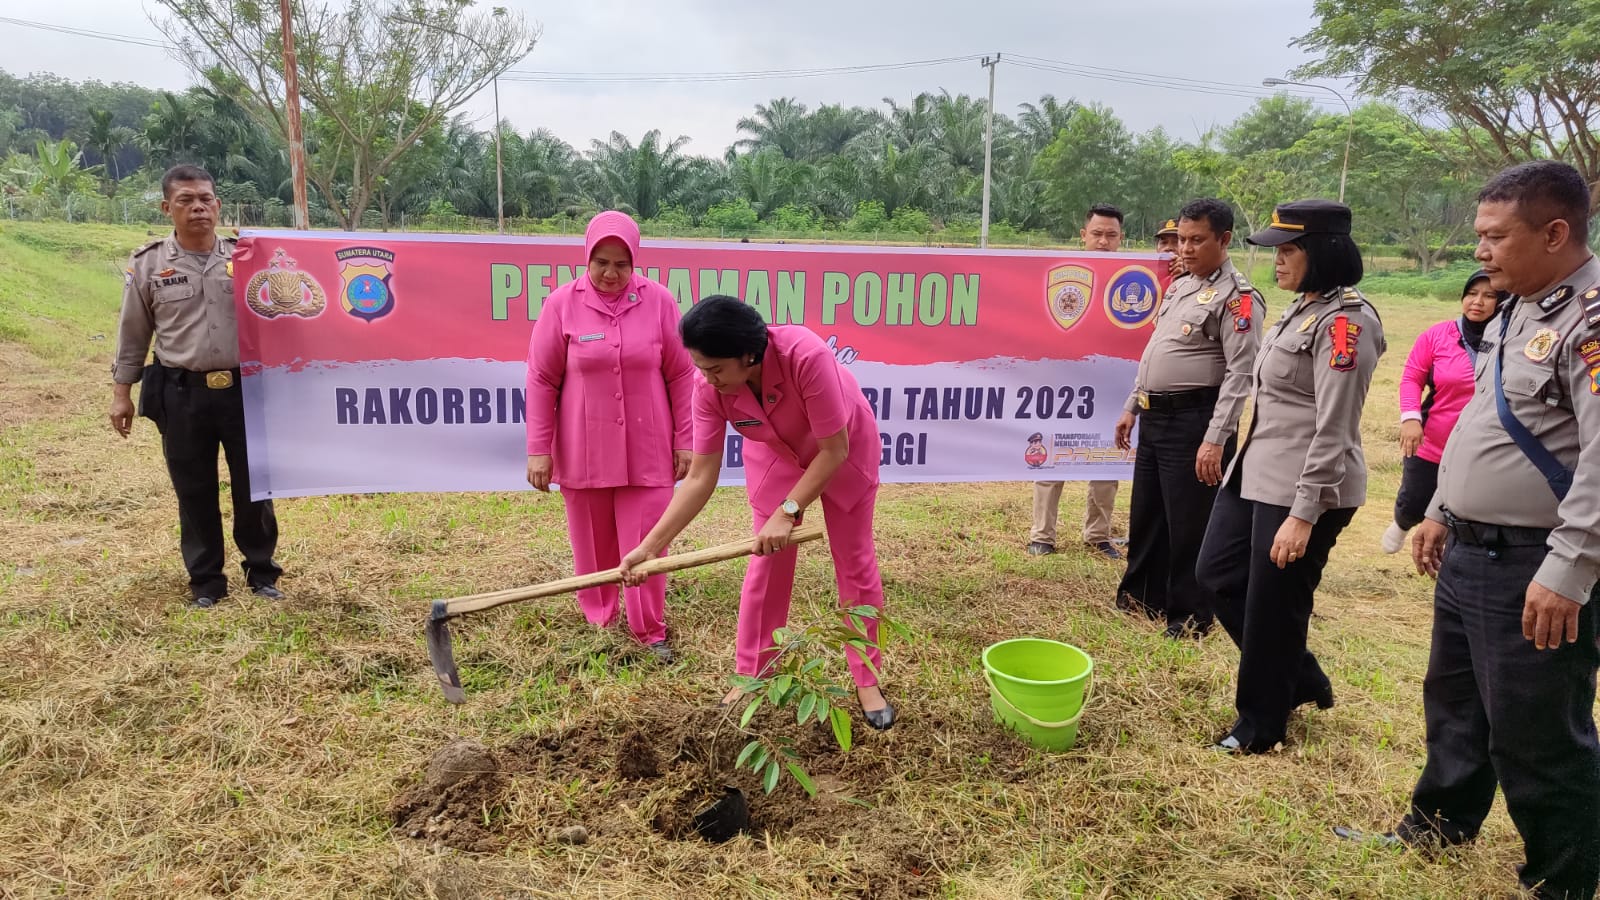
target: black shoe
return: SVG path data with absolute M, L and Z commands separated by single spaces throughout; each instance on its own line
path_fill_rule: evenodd
M 1101 541 L 1088 545 L 1092 552 L 1107 559 L 1115 561 L 1123 558 L 1122 554 L 1114 544 L 1109 541 Z
M 1268 746 L 1254 742 L 1248 743 L 1242 742 L 1230 732 L 1212 745 L 1211 749 L 1217 752 L 1235 755 L 1256 755 L 1272 752 L 1282 745 L 1278 741 Z
M 673 662 L 675 658 L 673 651 L 665 639 L 647 645 L 648 651 L 660 662 L 664 664 L 669 664 Z
M 1119 591 L 1114 605 L 1120 610 L 1128 613 L 1140 615 L 1152 620 L 1158 619 L 1163 616 L 1163 612 L 1148 605 L 1144 601 L 1125 591 Z
M 282 600 L 286 596 L 274 585 L 265 584 L 255 586 L 252 590 L 253 594 L 264 599 L 273 600 Z
M 1025 551 L 1030 555 L 1039 556 L 1054 554 L 1056 552 L 1055 547 L 1047 543 L 1037 541 L 1033 541 L 1028 544 Z
M 1295 706 L 1302 706 L 1314 703 L 1319 710 L 1327 710 L 1334 707 L 1335 701 L 1331 682 L 1327 682 L 1317 688 L 1314 692 L 1299 699 Z
M 1367 832 L 1344 826 L 1336 826 L 1331 829 L 1335 836 L 1342 840 L 1385 849 L 1399 849 L 1405 847 L 1406 843 L 1393 832 L 1378 833 L 1374 832 Z
M 213 608 L 218 602 L 218 599 L 203 595 L 192 598 L 187 605 L 191 608 L 206 609 Z
M 1187 617 L 1183 619 L 1168 622 L 1164 631 L 1166 637 L 1177 640 L 1190 639 L 1198 640 L 1203 638 L 1210 632 L 1211 622 L 1202 622 L 1193 617 Z
M 875 730 L 882 731 L 887 730 L 894 724 L 896 717 L 896 711 L 885 694 L 885 705 L 882 709 L 868 711 L 862 706 L 862 711 L 867 724 Z M 859 690 L 858 692 L 858 703 L 860 703 Z

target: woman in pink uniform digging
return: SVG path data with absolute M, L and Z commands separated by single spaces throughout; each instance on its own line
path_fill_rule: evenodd
M 797 561 L 789 535 L 809 505 L 821 500 L 842 609 L 868 604 L 882 610 L 883 590 L 873 542 L 873 521 L 879 481 L 880 441 L 873 415 L 857 383 L 820 338 L 802 326 L 767 326 L 754 308 L 726 295 L 702 299 L 681 321 L 682 341 L 703 377 L 694 394 L 693 456 L 688 475 L 657 524 L 621 563 L 628 584 L 639 580 L 627 570 L 662 552 L 702 509 L 714 490 L 722 463 L 727 422 L 744 437 L 743 460 L 757 546 L 743 582 L 736 641 L 736 672 L 758 676 L 773 658 L 773 631 L 787 622 Z M 892 726 L 896 713 L 877 683 L 881 666 L 876 619 L 866 619 L 870 664 L 851 648 L 845 652 L 868 725 L 881 731 Z M 736 687 L 722 702 L 733 703 L 742 694 Z
M 622 212 L 608 211 L 593 217 L 586 231 L 587 272 L 550 294 L 533 329 L 528 352 L 526 384 L 527 479 L 534 488 L 545 492 L 556 482 L 564 499 L 577 575 L 616 567 L 622 547 L 634 547 L 668 507 L 675 481 L 684 477 L 689 467 L 694 370 L 678 336 L 679 309 L 670 290 L 635 273 L 639 241 L 639 226 Z M 672 661 L 664 620 L 665 574 L 628 587 L 624 607 L 630 632 L 662 661 Z M 578 592 L 579 605 L 588 621 L 606 628 L 618 618 L 619 590 L 615 584 Z

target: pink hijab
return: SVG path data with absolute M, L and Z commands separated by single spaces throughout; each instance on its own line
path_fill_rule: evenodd
M 598 213 L 587 226 L 585 238 L 585 264 L 591 258 L 597 246 L 607 238 L 620 239 L 628 249 L 631 260 L 637 271 L 640 236 L 639 226 L 631 217 L 621 211 L 612 210 Z M 602 292 L 592 281 L 588 284 L 602 297 L 614 303 L 629 289 L 611 293 Z

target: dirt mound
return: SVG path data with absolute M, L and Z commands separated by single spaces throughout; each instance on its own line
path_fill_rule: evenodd
M 638 729 L 628 732 L 618 747 L 616 758 L 616 771 L 619 777 L 634 780 L 660 777 L 660 761 L 655 749 L 647 736 Z
M 500 807 L 508 786 L 508 780 L 494 754 L 482 744 L 466 740 L 457 740 L 445 745 L 433 754 L 427 766 L 424 783 L 403 792 L 390 804 L 389 811 L 395 829 L 407 837 L 471 852 L 489 852 L 499 849 L 502 844 Z

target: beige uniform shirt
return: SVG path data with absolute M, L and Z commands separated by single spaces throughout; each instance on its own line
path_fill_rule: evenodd
M 235 368 L 240 365 L 231 260 L 235 239 L 219 237 L 210 255 L 201 259 L 183 249 L 171 235 L 135 251 L 127 267 L 112 376 L 115 383 L 130 384 L 139 381 L 153 338 L 156 357 L 165 365 L 201 372 Z
M 1236 432 L 1239 418 L 1250 390 L 1251 373 L 1260 343 L 1266 303 L 1226 258 L 1217 270 L 1204 278 L 1186 274 L 1172 283 L 1162 301 L 1153 333 L 1140 360 L 1133 392 L 1123 408 L 1137 415 L 1140 411 L 1138 399 L 1141 392 L 1170 392 L 1220 387 L 1204 441 L 1221 445 Z
M 1575 476 L 1565 500 L 1559 502 L 1546 480 L 1516 445 L 1500 422 L 1495 398 L 1495 357 L 1501 350 L 1500 319 L 1490 321 L 1477 361 L 1475 391 L 1447 442 L 1441 461 L 1438 488 L 1428 517 L 1443 521 L 1442 506 L 1464 520 L 1516 527 L 1552 528 L 1548 553 L 1533 581 L 1579 604 L 1587 601 L 1600 573 L 1600 262 L 1592 257 L 1557 288 L 1540 299 L 1515 298 L 1501 315 L 1511 317 L 1503 345 L 1504 394 L 1511 413 L 1564 465 L 1572 469 Z
M 1314 524 L 1327 509 L 1356 507 L 1365 503 L 1367 475 L 1360 435 L 1361 412 L 1379 358 L 1386 348 L 1382 324 L 1375 310 L 1355 288 L 1337 288 L 1323 294 L 1299 295 L 1275 326 L 1264 335 L 1253 372 L 1252 389 L 1253 414 L 1225 481 L 1242 465 L 1241 496 L 1245 499 L 1290 508 L 1290 515 Z

